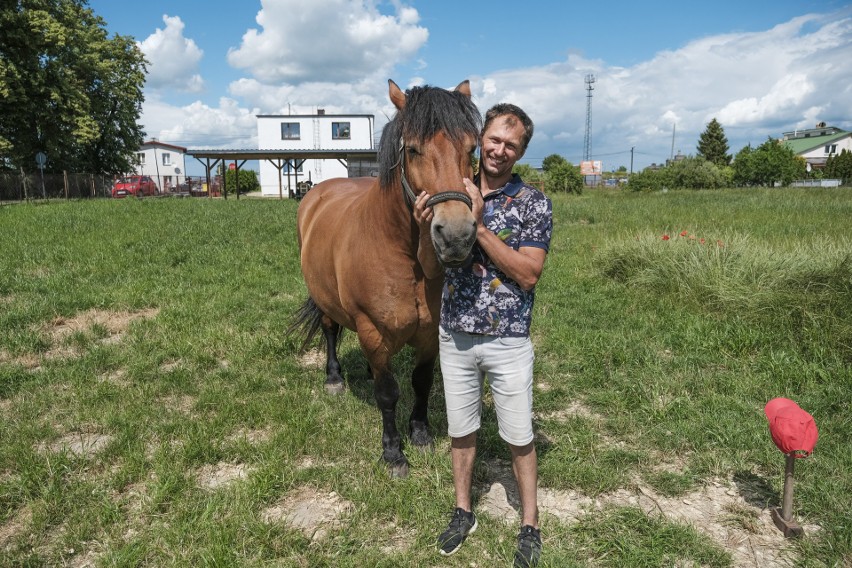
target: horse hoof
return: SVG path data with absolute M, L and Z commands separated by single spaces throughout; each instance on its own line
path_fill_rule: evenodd
M 341 381 L 339 382 L 334 382 L 328 383 L 330 382 L 325 383 L 325 388 L 327 393 L 331 395 L 335 395 L 342 394 L 345 390 L 345 383 Z
M 422 431 L 410 433 L 410 441 L 414 446 L 423 451 L 434 450 L 434 442 L 432 436 L 427 433 L 429 432 Z

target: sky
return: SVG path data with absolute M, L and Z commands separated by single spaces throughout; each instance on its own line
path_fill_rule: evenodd
M 535 135 L 521 162 L 539 168 L 544 157 L 557 153 L 576 165 L 583 159 L 589 92 L 584 78 L 594 75 L 591 103 L 591 159 L 602 160 L 604 172 L 623 167 L 636 171 L 677 154 L 694 155 L 700 134 L 714 117 L 722 124 L 732 154 L 793 130 L 813 127 L 820 122 L 852 131 L 852 3 L 833 0 L 717 0 L 713 2 L 607 1 L 595 3 L 554 0 L 533 2 L 442 0 L 182 0 L 133 2 L 89 0 L 89 7 L 104 20 L 108 33 L 134 37 L 149 62 L 141 122 L 149 138 L 190 148 L 258 149 L 256 114 L 313 114 L 320 107 L 330 114 L 375 114 L 377 138 L 394 109 L 388 99 L 388 78 L 405 88 L 426 84 L 450 88 L 470 79 L 474 101 L 482 113 L 498 101 L 521 105 L 535 123 Z M 203 172 L 186 161 L 190 175 Z

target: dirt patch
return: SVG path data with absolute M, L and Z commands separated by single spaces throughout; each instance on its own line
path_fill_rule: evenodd
M 171 360 L 162 363 L 159 367 L 159 371 L 164 374 L 173 371 L 181 366 L 181 360 Z
M 323 368 L 326 363 L 326 356 L 324 352 L 319 349 L 314 348 L 298 356 L 297 360 L 300 366 L 310 368 Z
M 268 428 L 251 430 L 243 428 L 241 428 L 226 438 L 230 442 L 235 442 L 244 441 L 253 445 L 267 442 L 272 439 L 273 434 L 272 430 Z
M 14 539 L 26 531 L 32 521 L 32 511 L 29 506 L 24 506 L 16 512 L 14 516 L 8 521 L 0 526 L 0 549 L 4 550 L 8 549 Z
M 12 401 L 9 399 L 0 399 L 0 413 L 6 414 L 10 412 L 12 407 Z
M 578 417 L 603 422 L 604 418 L 600 415 L 596 413 L 579 401 L 572 401 L 566 408 L 553 412 L 542 414 L 536 413 L 536 418 L 540 420 L 552 420 L 558 422 L 564 422 L 574 417 Z
M 79 313 L 70 318 L 58 317 L 36 330 L 47 338 L 51 348 L 39 356 L 35 354 L 23 354 L 15 356 L 0 350 L 0 362 L 8 362 L 18 364 L 30 370 L 39 370 L 42 361 L 71 358 L 80 355 L 75 347 L 66 343 L 73 334 L 79 333 L 98 336 L 97 344 L 107 345 L 120 342 L 133 322 L 140 319 L 151 319 L 158 315 L 160 309 L 152 308 L 138 311 L 112 311 L 93 309 Z
M 244 464 L 234 464 L 223 462 L 213 465 L 206 465 L 199 469 L 196 475 L 198 485 L 206 489 L 214 491 L 228 486 L 239 480 L 247 479 L 249 475 L 254 469 Z
M 289 527 L 299 530 L 314 542 L 324 539 L 330 530 L 340 525 L 342 517 L 351 512 L 353 508 L 353 504 L 334 492 L 325 493 L 311 487 L 302 487 L 286 496 L 278 503 L 262 512 L 261 519 L 268 524 L 283 522 Z
M 125 378 L 126 372 L 124 369 L 118 369 L 109 373 L 102 374 L 98 378 L 101 382 L 105 382 L 120 387 L 125 388 L 130 386 L 130 382 Z
M 186 415 L 191 415 L 197 400 L 196 398 L 189 395 L 174 395 L 161 398 L 160 401 L 166 409 Z
M 65 435 L 49 444 L 41 444 L 38 449 L 42 452 L 47 451 L 55 453 L 66 451 L 78 457 L 90 458 L 102 450 L 112 441 L 113 437 L 109 435 L 96 432 L 72 432 Z
M 111 342 L 120 341 L 133 322 L 140 319 L 152 319 L 158 315 L 159 310 L 153 308 L 134 312 L 122 311 L 115 312 L 105 310 L 93 309 L 79 313 L 73 317 L 68 319 L 61 317 L 57 317 L 43 330 L 50 338 L 53 344 L 60 344 L 72 334 L 80 332 L 86 333 L 91 331 L 96 327 L 103 328 L 108 335 L 100 342 Z
M 538 495 L 540 511 L 555 517 L 564 523 L 573 523 L 585 515 L 611 506 L 638 507 L 650 516 L 661 516 L 670 521 L 692 526 L 700 533 L 708 536 L 733 555 L 733 565 L 744 568 L 775 568 L 792 566 L 792 553 L 783 535 L 773 524 L 769 509 L 756 506 L 743 489 L 739 489 L 733 479 L 713 479 L 700 488 L 683 496 L 670 498 L 662 496 L 638 482 L 633 490 L 625 489 L 591 498 L 575 491 L 562 491 L 539 487 Z M 495 460 L 486 464 L 488 471 L 487 482 L 478 488 L 481 496 L 477 505 L 477 511 L 508 524 L 517 524 L 519 520 L 520 501 L 510 462 Z M 811 534 L 820 530 L 818 526 L 805 526 L 806 532 Z

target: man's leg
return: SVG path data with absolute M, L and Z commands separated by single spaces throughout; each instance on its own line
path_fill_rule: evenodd
M 538 525 L 537 484 L 537 458 L 534 443 L 530 443 L 524 446 L 509 445 L 512 453 L 512 464 L 514 473 L 518 486 L 522 510 L 521 525 L 529 525 L 537 529 Z
M 477 432 L 474 432 L 463 437 L 451 439 L 451 454 L 454 486 L 456 499 L 456 506 L 468 512 L 472 511 L 471 491 L 473 470 L 476 451 Z

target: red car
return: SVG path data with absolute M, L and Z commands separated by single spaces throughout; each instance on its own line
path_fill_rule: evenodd
M 153 179 L 148 176 L 141 176 L 135 175 L 121 178 L 116 181 L 112 190 L 112 198 L 121 198 L 129 195 L 138 197 L 155 195 L 159 193 L 159 189 Z

